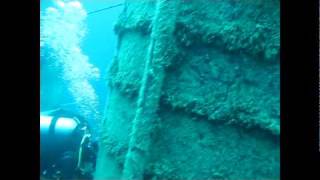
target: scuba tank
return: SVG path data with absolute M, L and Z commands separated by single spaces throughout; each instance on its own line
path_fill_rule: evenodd
M 40 156 L 48 153 L 52 154 L 64 151 L 67 149 L 73 149 L 79 146 L 82 136 L 83 132 L 81 132 L 81 128 L 87 125 L 80 116 L 59 109 L 56 111 L 48 114 L 44 113 L 40 115 Z
M 89 156 L 94 158 L 89 159 L 95 168 L 95 158 L 96 146 L 91 144 L 95 144 L 90 137 L 90 129 L 87 122 L 80 116 L 71 112 L 60 109 L 54 111 L 40 114 L 40 176 L 47 178 L 60 180 L 84 177 L 89 180 L 91 172 L 83 172 L 81 168 L 83 163 L 87 163 Z

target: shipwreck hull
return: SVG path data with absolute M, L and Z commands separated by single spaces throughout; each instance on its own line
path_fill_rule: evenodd
M 117 53 L 110 69 L 109 84 L 111 91 L 102 129 L 102 135 L 95 176 L 95 180 L 120 179 L 163 179 L 182 180 L 223 179 L 240 180 L 279 179 L 280 169 L 279 137 L 280 133 L 280 110 L 279 33 L 279 0 L 266 1 L 204 0 L 127 0 L 115 28 L 118 38 Z

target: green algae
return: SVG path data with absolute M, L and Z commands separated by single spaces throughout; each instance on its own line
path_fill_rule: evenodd
M 130 179 L 196 179 L 279 179 L 279 168 L 280 102 L 279 45 L 279 0 L 244 2 L 229 0 L 216 2 L 205 0 L 184 0 L 177 9 L 177 18 L 167 18 L 156 22 L 156 1 L 142 1 L 134 0 L 126 2 L 126 7 L 115 26 L 115 32 L 119 35 L 118 52 L 109 71 L 109 85 L 112 89 L 109 105 L 106 111 L 106 118 L 103 131 L 104 137 L 101 143 L 107 154 L 114 157 L 118 170 L 117 179 L 121 178 L 126 161 L 137 166 L 126 172 Z M 103 178 L 103 171 L 108 171 L 108 167 L 100 167 L 99 172 Z M 168 24 L 174 24 L 174 30 L 166 31 Z M 140 125 L 135 124 L 138 119 L 142 120 Z M 136 155 L 130 157 L 131 152 Z M 148 60 L 150 64 L 146 67 Z

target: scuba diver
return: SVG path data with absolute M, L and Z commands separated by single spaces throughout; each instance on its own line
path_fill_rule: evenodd
M 86 121 L 80 116 L 64 110 L 62 108 L 48 113 L 41 113 L 40 116 L 40 180 L 78 180 L 80 179 L 91 180 L 95 168 L 96 154 L 98 146 L 96 141 L 91 137 L 90 128 L 87 121 Z

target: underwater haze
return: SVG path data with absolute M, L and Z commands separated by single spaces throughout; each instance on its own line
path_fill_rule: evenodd
M 87 15 L 88 13 L 117 4 L 122 3 L 122 0 L 85 0 L 81 1 L 82 11 L 75 8 L 74 13 L 70 12 L 65 12 L 69 9 L 71 12 L 73 7 L 60 7 L 56 5 L 54 0 L 41 0 L 41 22 L 41 40 L 44 44 L 40 45 L 41 49 L 40 62 L 40 93 L 40 112 L 61 108 L 75 112 L 88 117 L 92 126 L 95 126 L 97 118 L 101 118 L 108 96 L 108 90 L 106 81 L 107 71 L 113 58 L 116 48 L 117 38 L 113 31 L 113 26 L 118 16 L 122 9 L 122 6 L 114 8 L 91 15 Z M 73 25 L 75 29 L 68 30 L 66 29 L 68 25 Z M 52 8 L 56 8 L 57 14 L 50 12 Z M 52 39 L 45 38 L 46 35 Z M 95 113 L 97 117 L 91 115 Z
M 95 166 L 89 170 L 93 180 L 260 180 L 280 180 L 280 0 L 274 0 L 222 0 L 41 0 L 40 37 L 40 78 L 40 111 L 44 113 L 61 109 L 78 114 L 88 121 L 98 146 L 95 159 Z

